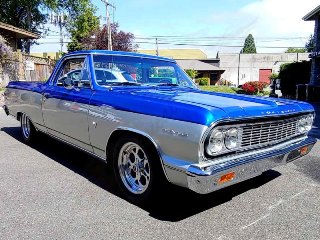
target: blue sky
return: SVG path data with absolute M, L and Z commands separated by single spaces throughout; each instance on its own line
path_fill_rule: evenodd
M 318 5 L 318 0 L 295 1 L 291 0 L 200 0 L 196 1 L 186 0 L 132 0 L 128 1 L 120 0 L 108 0 L 116 6 L 114 18 L 119 24 L 121 30 L 134 33 L 141 49 L 155 49 L 155 36 L 178 36 L 174 37 L 159 38 L 159 48 L 200 48 L 210 57 L 215 57 L 216 52 L 239 52 L 241 47 L 229 47 L 243 45 L 244 39 L 251 32 L 255 38 L 258 52 L 284 52 L 286 48 L 275 48 L 291 46 L 297 47 L 303 46 L 309 35 L 313 32 L 314 22 L 303 22 L 302 17 Z M 46 51 L 56 51 L 60 48 L 58 44 L 46 44 L 42 43 L 31 50 L 35 52 Z M 101 0 L 92 0 L 98 9 L 97 15 L 106 16 L 105 7 Z M 52 41 L 52 37 L 38 41 L 41 42 Z M 103 24 L 105 19 L 100 19 Z M 181 43 L 187 45 L 176 45 Z

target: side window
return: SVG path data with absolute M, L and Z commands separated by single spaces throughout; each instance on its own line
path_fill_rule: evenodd
M 76 58 L 74 59 L 66 60 L 63 65 L 58 76 L 56 83 L 57 86 L 66 87 L 70 86 L 81 87 L 90 87 L 90 83 L 88 75 L 87 66 L 85 59 L 86 58 Z

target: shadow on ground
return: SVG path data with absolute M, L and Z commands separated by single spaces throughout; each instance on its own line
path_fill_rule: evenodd
M 148 206 L 137 206 L 148 212 L 150 216 L 156 219 L 164 221 L 170 221 L 174 222 L 182 220 L 209 209 L 230 201 L 234 197 L 252 189 L 257 188 L 278 177 L 281 175 L 278 171 L 270 170 L 255 178 L 215 192 L 207 195 L 200 195 L 192 192 L 186 189 L 170 185 L 161 198 L 157 201 L 153 202 Z M 121 198 L 123 198 L 118 191 L 111 175 L 110 170 L 105 163 L 67 145 L 59 142 L 41 134 L 40 141 L 30 146 L 45 155 L 53 161 L 57 162 L 78 174 L 84 177 L 101 188 Z M 0 129 L 19 141 L 23 141 L 20 135 L 20 128 L 16 127 L 10 127 Z

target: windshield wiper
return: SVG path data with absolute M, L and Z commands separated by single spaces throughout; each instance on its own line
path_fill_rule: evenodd
M 142 85 L 140 83 L 132 82 L 111 82 L 113 83 L 108 83 L 108 85 L 115 86 L 138 86 Z
M 161 83 L 159 84 L 155 85 L 157 86 L 181 86 L 179 84 L 171 83 Z

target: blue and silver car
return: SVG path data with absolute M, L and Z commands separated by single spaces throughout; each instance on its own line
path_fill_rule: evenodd
M 108 163 L 113 170 L 115 179 L 126 198 L 134 202 L 146 202 L 167 182 L 190 189 L 202 195 L 254 177 L 272 168 L 283 165 L 309 153 L 316 141 L 307 135 L 313 124 L 314 108 L 307 103 L 287 100 L 208 92 L 201 91 L 174 60 L 165 58 L 134 53 L 105 51 L 81 51 L 65 55 L 58 63 L 47 82 L 27 82 L 11 81 L 6 89 L 4 110 L 21 122 L 22 137 L 27 144 L 37 139 L 37 133 L 44 133 L 90 154 Z

